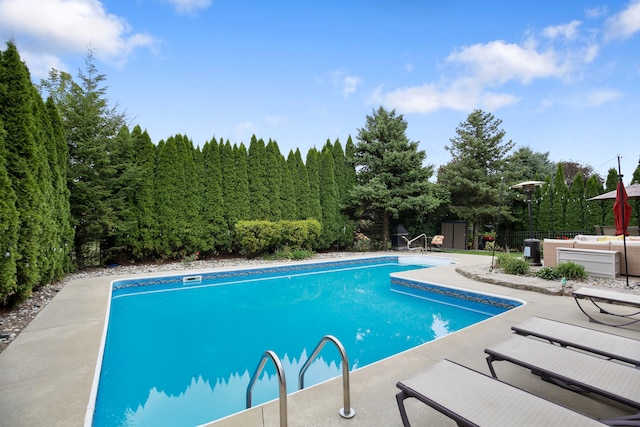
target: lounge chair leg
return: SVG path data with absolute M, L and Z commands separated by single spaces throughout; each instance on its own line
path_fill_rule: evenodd
M 404 403 L 404 400 L 409 397 L 410 397 L 408 394 L 403 391 L 402 391 L 397 394 L 396 393 L 396 398 L 399 409 L 399 410 L 404 427 L 410 427 L 410 422 L 409 422 Z
M 492 376 L 497 379 L 497 375 L 493 367 L 492 363 L 494 359 L 493 358 L 490 354 L 486 359 Z

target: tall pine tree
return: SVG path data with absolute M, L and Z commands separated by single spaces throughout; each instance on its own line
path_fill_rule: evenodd
M 433 211 L 439 204 L 438 200 L 433 196 L 432 185 L 429 180 L 433 172 L 433 165 L 425 166 L 426 153 L 418 148 L 418 142 L 410 141 L 406 135 L 407 123 L 402 115 L 396 116 L 395 110 L 390 112 L 381 107 L 366 117 L 365 127 L 359 129 L 355 153 L 356 165 L 361 167 L 358 171 L 358 183 L 350 193 L 350 204 L 373 214 L 382 225 L 383 249 L 388 245 L 390 222 L 392 218 L 397 219 L 404 213 L 419 212 L 426 214 Z

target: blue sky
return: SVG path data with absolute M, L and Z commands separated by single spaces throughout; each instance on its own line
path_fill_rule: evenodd
M 408 123 L 407 136 L 427 152 L 427 162 L 438 166 L 451 160 L 445 148 L 456 129 L 476 107 L 490 112 L 502 120 L 507 139 L 540 152 L 549 152 L 551 161 L 569 160 L 590 165 L 603 176 L 621 160 L 627 184 L 640 158 L 640 0 L 622 1 L 604 0 L 516 2 L 512 1 L 372 0 L 281 1 L 203 0 L 0 0 L 0 36 L 4 42 L 13 38 L 36 83 L 53 67 L 77 75 L 90 45 L 99 71 L 107 76 L 108 96 L 136 123 L 146 129 L 155 143 L 178 133 L 187 134 L 198 146 L 214 137 L 248 145 L 251 135 L 277 141 L 285 157 L 290 149 L 300 148 L 304 157 L 311 146 L 321 147 L 327 139 L 344 141 L 365 125 L 365 117 L 381 105 L 404 115 Z

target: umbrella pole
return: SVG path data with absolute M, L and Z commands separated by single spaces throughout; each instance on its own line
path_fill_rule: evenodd
M 625 220 L 625 216 L 624 202 L 621 211 L 621 215 L 623 227 L 623 246 L 625 262 L 626 287 L 629 288 L 628 260 L 627 259 L 626 235 L 624 228 Z M 623 185 L 623 176 L 621 172 L 620 157 L 618 155 L 618 180 L 619 178 L 618 192 L 620 192 L 621 185 Z

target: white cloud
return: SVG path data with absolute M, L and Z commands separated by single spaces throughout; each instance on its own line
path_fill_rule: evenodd
M 335 87 L 339 87 L 342 92 L 343 97 L 346 99 L 352 94 L 356 92 L 358 86 L 362 83 L 362 79 L 356 76 L 352 76 L 346 75 L 342 70 L 338 70 L 330 73 L 332 81 Z
M 603 104 L 614 101 L 623 97 L 624 93 L 618 90 L 610 89 L 602 89 L 600 90 L 595 90 L 587 94 L 585 101 L 586 106 L 591 107 L 597 107 Z
M 577 36 L 579 27 L 581 25 L 581 21 L 574 20 L 569 23 L 562 25 L 546 27 L 542 32 L 542 35 L 548 38 L 553 39 L 560 37 L 567 39 L 573 39 Z
M 466 64 L 470 69 L 472 75 L 479 80 L 487 84 L 499 84 L 514 80 L 519 81 L 526 84 L 537 78 L 562 77 L 569 71 L 566 65 L 561 62 L 558 54 L 552 50 L 541 52 L 537 51 L 534 43 L 530 41 L 523 46 L 502 41 L 494 41 L 484 44 L 476 44 L 456 51 L 449 55 L 447 61 L 457 63 Z
M 606 23 L 605 32 L 605 40 L 620 39 L 627 39 L 640 30 L 640 0 L 633 0 L 628 5 L 626 9 L 610 18 Z
M 479 107 L 489 110 L 493 110 L 519 102 L 519 98 L 514 95 L 503 93 L 484 91 L 482 86 L 472 79 L 462 78 L 449 85 L 441 87 L 433 83 L 415 87 L 401 88 L 386 94 L 381 93 L 382 87 L 378 88 L 376 92 L 369 100 L 373 103 L 380 102 L 402 113 L 431 113 L 445 108 L 460 111 L 467 111 Z
M 595 19 L 605 15 L 609 12 L 606 6 L 598 6 L 593 8 L 589 8 L 585 10 L 585 15 L 589 18 Z
M 0 0 L 0 32 L 4 36 L 14 37 L 22 53 L 29 57 L 34 64 L 49 63 L 62 63 L 55 57 L 70 53 L 86 53 L 88 48 L 92 49 L 95 56 L 102 60 L 116 64 L 123 64 L 137 48 L 153 48 L 157 41 L 147 33 L 133 33 L 126 20 L 108 12 L 99 0 Z
M 211 0 L 167 0 L 167 2 L 173 5 L 177 13 L 193 13 L 199 10 L 206 8 L 210 6 L 212 2 Z
M 30 74 L 37 77 L 42 78 L 47 77 L 50 69 L 63 70 L 67 69 L 67 67 L 58 56 L 38 52 L 33 54 L 28 50 L 20 50 L 21 59 L 28 65 Z
M 348 98 L 350 94 L 355 93 L 357 87 L 362 81 L 359 77 L 349 76 L 345 76 L 343 80 L 343 97 Z

